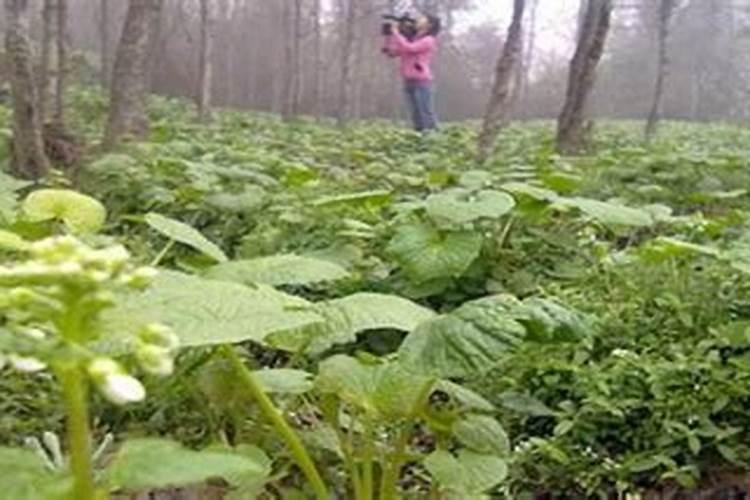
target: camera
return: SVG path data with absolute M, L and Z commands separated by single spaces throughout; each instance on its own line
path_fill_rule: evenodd
M 413 40 L 417 34 L 417 20 L 406 14 L 400 16 L 398 15 L 387 14 L 382 16 L 384 20 L 389 21 L 382 25 L 382 35 L 389 36 L 393 34 L 391 21 L 397 23 L 399 28 L 399 32 L 408 40 Z

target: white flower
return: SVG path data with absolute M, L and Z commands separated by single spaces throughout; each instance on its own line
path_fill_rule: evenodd
M 45 340 L 46 336 L 45 332 L 40 329 L 36 328 L 25 328 L 20 331 L 20 333 L 32 339 L 37 340 Z
M 8 357 L 8 361 L 15 370 L 26 373 L 33 373 L 46 369 L 46 364 L 35 358 L 31 357 L 25 357 L 12 355 Z
M 88 371 L 94 382 L 104 397 L 114 404 L 122 405 L 142 401 L 145 397 L 145 390 L 142 384 L 138 380 L 131 376 L 126 374 L 121 366 L 113 360 L 108 358 L 97 358 L 89 364 Z
M 145 389 L 139 381 L 130 375 L 124 374 L 111 374 L 104 377 L 98 385 L 98 387 L 106 399 L 115 404 L 119 405 L 123 405 L 142 401 L 145 397 Z
M 150 344 L 143 344 L 136 352 L 136 357 L 140 365 L 144 371 L 152 375 L 159 376 L 169 376 L 174 370 L 174 361 L 168 349 Z

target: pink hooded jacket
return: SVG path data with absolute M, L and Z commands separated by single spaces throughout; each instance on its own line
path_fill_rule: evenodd
M 437 50 L 437 39 L 433 36 L 428 35 L 417 39 L 411 42 L 398 32 L 385 38 L 384 52 L 391 57 L 400 57 L 400 71 L 402 76 L 405 80 L 425 82 L 429 82 L 433 80 L 433 74 L 431 68 L 431 63 Z

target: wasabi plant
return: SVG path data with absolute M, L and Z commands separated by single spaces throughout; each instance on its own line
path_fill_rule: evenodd
M 92 454 L 89 424 L 88 401 L 92 387 L 111 403 L 121 405 L 143 401 L 146 391 L 139 380 L 128 372 L 121 363 L 99 352 L 96 348 L 104 339 L 100 321 L 101 313 L 115 304 L 116 294 L 124 289 L 143 289 L 157 273 L 152 268 L 130 265 L 128 251 L 120 245 L 99 249 L 92 248 L 73 236 L 54 236 L 36 242 L 26 243 L 20 257 L 0 266 L 0 287 L 3 291 L 0 308 L 4 323 L 2 334 L 0 363 L 8 363 L 13 369 L 23 372 L 50 370 L 61 384 L 66 412 L 71 472 L 74 477 L 74 497 L 83 500 L 96 498 L 92 467 Z M 179 343 L 176 335 L 164 325 L 153 324 L 142 327 L 138 336 L 131 340 L 132 353 L 145 373 L 162 376 L 169 375 L 174 367 L 172 357 Z

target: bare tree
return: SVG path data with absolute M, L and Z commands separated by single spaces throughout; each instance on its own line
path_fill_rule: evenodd
M 160 0 L 130 0 L 121 37 L 116 54 L 110 94 L 110 109 L 104 144 L 106 148 L 113 148 L 127 135 L 142 136 L 146 131 L 148 124 L 146 113 L 146 103 L 148 87 L 149 65 L 149 32 L 153 25 L 153 16 L 159 12 L 154 7 L 161 4 Z
M 201 122 L 207 122 L 210 118 L 211 110 L 212 80 L 213 70 L 212 59 L 214 40 L 214 26 L 212 2 L 209 0 L 200 0 L 200 14 L 201 20 L 200 29 L 199 74 L 199 83 L 197 95 L 198 117 Z
M 587 7 L 575 54 L 570 64 L 568 85 L 564 107 L 558 119 L 557 140 L 557 147 L 560 152 L 566 154 L 576 154 L 585 149 L 587 140 L 584 122 L 587 102 L 595 81 L 596 70 L 603 53 L 609 30 L 613 5 L 612 0 L 587 0 Z
M 284 0 L 283 13 L 285 33 L 284 58 L 284 85 L 282 99 L 282 115 L 286 121 L 299 114 L 301 66 L 300 50 L 302 34 L 302 0 Z
M 526 5 L 526 0 L 514 0 L 513 16 L 503 48 L 496 67 L 495 78 L 491 95 L 486 111 L 483 124 L 478 143 L 480 161 L 484 161 L 490 153 L 499 132 L 506 123 L 512 100 L 512 83 L 516 68 L 521 60 L 523 48 L 523 18 Z
M 647 141 L 651 140 L 656 132 L 661 114 L 665 83 L 668 76 L 669 64 L 668 43 L 671 20 L 678 0 L 660 0 L 658 15 L 659 19 L 658 28 L 658 51 L 657 74 L 652 103 L 645 130 L 645 137 Z
M 320 116 L 323 110 L 323 74 L 324 67 L 322 37 L 322 0 L 313 0 L 313 10 L 312 14 L 313 26 L 313 44 L 314 58 L 312 95 L 313 107 L 313 115 Z
M 44 123 L 49 113 L 49 108 L 53 100 L 57 86 L 56 80 L 58 71 L 57 54 L 55 46 L 57 36 L 58 18 L 57 14 L 58 0 L 44 0 L 42 15 L 43 24 L 42 29 L 41 56 L 41 65 L 39 89 L 38 93 L 40 121 Z
M 341 73 L 340 77 L 338 101 L 337 118 L 339 126 L 343 126 L 351 117 L 352 92 L 354 83 L 353 58 L 356 45 L 356 25 L 358 10 L 358 0 L 339 0 L 339 5 L 340 21 L 342 25 L 342 41 L 340 49 L 340 67 Z
M 522 63 L 518 71 L 519 79 L 519 84 L 516 90 L 517 95 L 516 99 L 518 104 L 524 105 L 528 94 L 531 77 L 531 73 L 535 59 L 536 45 L 537 17 L 537 13 L 539 5 L 539 0 L 531 0 L 526 46 L 523 52 Z
M 111 5 L 109 0 L 100 0 L 99 44 L 100 56 L 100 60 L 101 82 L 103 87 L 108 87 L 110 83 L 111 61 L 110 34 L 110 19 L 111 13 L 110 9 Z
M 32 69 L 32 54 L 29 39 L 29 0 L 5 0 L 7 20 L 5 47 L 10 61 L 10 74 L 13 102 L 13 167 L 18 174 L 25 177 L 37 179 L 45 175 L 49 169 L 49 163 L 44 151 L 41 116 L 38 106 L 37 88 Z
M 68 0 L 58 0 L 57 13 L 57 63 L 58 69 L 57 73 L 55 99 L 55 121 L 59 126 L 64 127 L 65 97 L 66 81 L 68 70 L 68 52 L 67 48 L 69 36 L 68 35 Z

